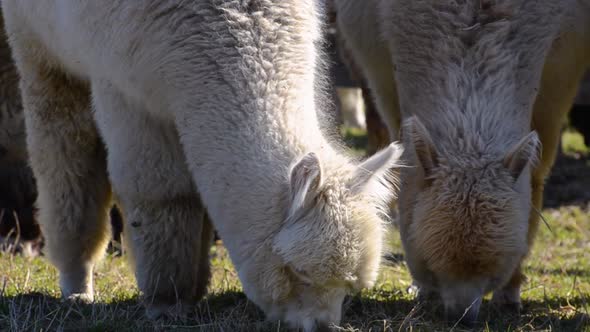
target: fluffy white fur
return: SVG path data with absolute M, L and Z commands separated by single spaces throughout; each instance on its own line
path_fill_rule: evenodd
M 107 241 L 106 213 L 110 190 L 108 174 L 127 218 L 126 232 L 134 259 L 137 281 L 148 302 L 148 313 L 155 316 L 178 302 L 190 303 L 203 295 L 207 281 L 207 251 L 211 228 L 202 223 L 203 211 L 196 188 L 231 256 L 247 295 L 273 319 L 282 319 L 307 330 L 339 320 L 345 292 L 371 286 L 377 276 L 382 238 L 380 212 L 393 193 L 385 177 L 402 152 L 395 144 L 359 165 L 333 147 L 321 131 L 316 101 L 319 81 L 316 43 L 321 35 L 317 4 L 312 0 L 192 1 L 74 1 L 4 0 L 2 4 L 17 66 L 20 71 L 32 165 L 39 184 L 40 218 L 50 258 L 59 270 L 63 296 L 92 300 L 92 269 Z M 101 150 L 100 139 L 106 143 L 108 154 Z
M 404 124 L 402 135 L 409 161 L 419 167 L 403 169 L 400 202 L 400 226 L 408 264 L 416 283 L 425 291 L 434 291 L 441 295 L 449 314 L 461 316 L 470 304 L 474 304 L 466 318 L 475 319 L 483 293 L 493 291 L 496 302 L 518 306 L 520 302 L 519 288 L 523 278 L 519 268 L 532 243 L 537 227 L 542 200 L 543 184 L 554 160 L 558 145 L 562 121 L 575 95 L 581 76 L 590 63 L 590 2 L 574 0 L 478 0 L 456 1 L 416 0 L 336 0 L 338 25 L 370 85 L 381 115 L 388 125 L 392 136 L 397 138 L 400 122 Z

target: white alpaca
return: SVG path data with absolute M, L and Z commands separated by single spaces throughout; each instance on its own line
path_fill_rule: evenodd
M 100 138 L 106 142 L 109 178 L 126 215 L 126 232 L 134 259 L 137 281 L 148 302 L 148 315 L 158 315 L 177 302 L 190 303 L 202 296 L 207 282 L 207 253 L 210 231 L 202 231 L 202 210 L 196 188 L 229 252 L 247 295 L 273 319 L 282 319 L 308 330 L 323 324 L 340 322 L 342 300 L 348 291 L 371 286 L 377 276 L 382 240 L 382 222 L 378 215 L 393 191 L 385 179 L 387 170 L 395 164 L 402 150 L 394 144 L 359 165 L 338 151 L 322 133 L 316 105 L 318 82 L 316 41 L 321 37 L 316 4 L 313 0 L 193 1 L 71 1 L 3 0 L 2 6 L 21 80 L 32 165 L 39 184 L 40 218 L 50 258 L 60 271 L 60 283 L 64 297 L 92 299 L 92 269 L 107 241 L 106 211 L 110 190 L 104 151 L 100 150 Z
M 466 320 L 474 321 L 483 294 L 494 290 L 494 301 L 518 308 L 520 301 L 521 263 L 528 252 L 537 228 L 542 199 L 543 184 L 555 157 L 563 118 L 569 109 L 584 69 L 590 65 L 590 2 L 575 0 L 475 0 L 442 2 L 435 0 L 336 0 L 338 25 L 370 85 L 382 116 L 389 126 L 391 137 L 397 137 L 401 119 L 405 124 L 402 133 L 408 160 L 420 167 L 403 169 L 400 199 L 400 229 L 409 267 L 416 283 L 426 292 L 433 291 L 440 294 L 450 316 L 461 317 L 467 307 Z

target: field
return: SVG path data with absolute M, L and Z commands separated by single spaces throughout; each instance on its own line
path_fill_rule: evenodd
M 214 273 L 207 297 L 195 309 L 189 319 L 151 322 L 144 318 L 142 308 L 138 303 L 138 292 L 132 274 L 124 258 L 106 257 L 95 272 L 95 285 L 96 303 L 88 305 L 61 302 L 56 270 L 42 258 L 31 259 L 0 253 L 0 331 L 24 331 L 71 330 L 102 331 L 146 330 L 253 331 L 283 331 L 286 327 L 278 323 L 264 323 L 264 316 L 243 294 L 235 272 L 222 245 L 216 244 L 211 250 L 212 265 Z M 558 193 L 552 193 L 552 208 L 543 210 L 548 226 L 541 226 L 535 247 L 526 263 L 525 272 L 529 278 L 522 290 L 523 308 L 520 316 L 499 312 L 485 301 L 476 331 L 590 331 L 590 207 L 585 199 L 567 199 L 567 205 L 558 206 Z M 396 229 L 392 227 L 389 235 L 391 247 L 377 285 L 346 301 L 343 321 L 336 331 L 464 331 L 459 327 L 439 320 L 440 308 L 422 308 L 417 305 L 408 289 L 412 281 L 403 261 L 403 255 Z M 583 154 L 587 152 L 578 135 L 567 132 L 564 147 L 568 157 L 585 169 L 590 167 Z M 568 187 L 572 172 L 580 176 L 580 171 L 569 169 L 548 185 L 548 189 Z M 579 190 L 590 191 L 588 185 Z

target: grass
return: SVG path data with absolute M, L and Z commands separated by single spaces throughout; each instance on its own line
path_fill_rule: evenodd
M 189 319 L 152 322 L 146 319 L 138 302 L 139 293 L 132 274 L 124 258 L 108 257 L 100 263 L 95 272 L 95 285 L 96 303 L 89 305 L 61 302 L 56 270 L 43 258 L 31 259 L 0 253 L 0 331 L 78 331 L 170 330 L 175 331 L 282 331 L 286 328 L 278 322 L 265 322 L 263 314 L 242 294 L 238 277 L 222 245 L 216 245 L 210 250 L 213 274 L 208 296 L 195 307 Z M 498 312 L 485 300 L 480 315 L 481 321 L 475 331 L 590 331 L 590 207 L 568 207 L 543 211 L 552 231 L 541 225 L 535 247 L 525 265 L 524 270 L 529 279 L 522 289 L 523 309 L 520 316 Z M 441 322 L 438 308 L 419 308 L 408 288 L 411 284 L 411 278 L 404 263 L 399 236 L 394 227 L 389 235 L 391 248 L 376 286 L 346 301 L 343 321 L 338 331 L 464 331 Z M 567 152 L 577 151 L 584 146 L 574 142 Z M 350 133 L 350 138 L 362 141 L 362 134 Z
M 346 144 L 351 147 L 355 154 L 357 154 L 361 156 L 365 154 L 365 147 L 367 146 L 368 142 L 367 136 L 365 131 L 361 129 L 355 128 L 346 128 L 342 127 L 341 134 Z
M 562 148 L 565 153 L 574 154 L 579 153 L 586 154 L 590 151 L 589 147 L 585 146 L 584 142 L 584 138 L 581 134 L 576 131 L 571 129 L 568 129 L 563 132 L 562 139 Z

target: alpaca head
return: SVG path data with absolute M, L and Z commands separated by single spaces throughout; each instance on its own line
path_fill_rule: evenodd
M 396 166 L 402 151 L 400 146 L 393 144 L 358 165 L 322 160 L 314 153 L 308 153 L 291 167 L 289 179 L 289 206 L 282 226 L 272 239 L 272 257 L 264 264 L 273 271 L 258 271 L 258 276 L 264 279 L 260 284 L 265 284 L 271 293 L 259 298 L 256 293 L 248 295 L 263 308 L 270 319 L 280 319 L 308 331 L 318 329 L 331 323 L 339 324 L 341 316 L 341 308 L 345 295 L 373 285 L 377 275 L 381 256 L 384 221 L 381 214 L 386 211 L 393 192 L 393 186 L 388 177 L 390 169 Z
M 536 132 L 531 132 L 503 153 L 452 153 L 439 151 L 425 128 L 417 118 L 410 118 L 404 125 L 403 137 L 410 154 L 408 160 L 416 166 L 403 172 L 400 202 L 401 221 L 405 226 L 404 242 L 409 267 L 418 286 L 441 295 L 449 319 L 462 316 L 469 307 L 465 321 L 476 319 L 482 296 L 506 284 L 528 250 L 527 240 L 528 222 L 531 201 L 530 172 L 540 153 L 540 144 Z

